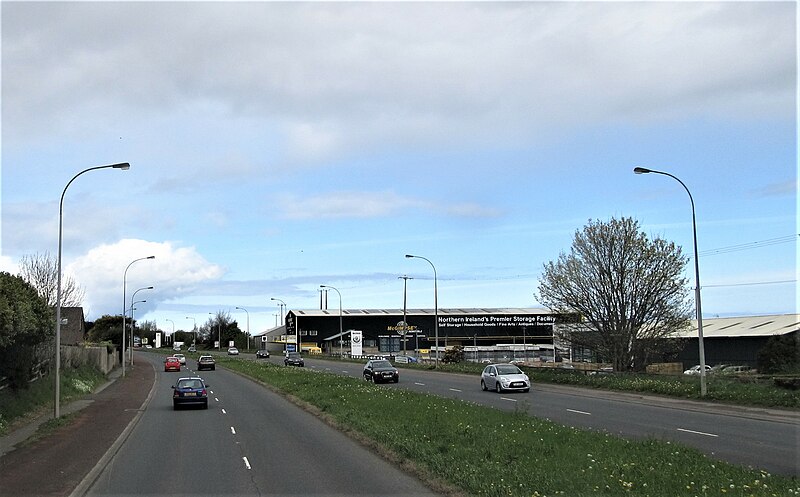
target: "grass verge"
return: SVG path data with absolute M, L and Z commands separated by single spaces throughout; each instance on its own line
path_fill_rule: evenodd
M 54 395 L 54 377 L 50 374 L 30 384 L 28 389 L 15 392 L 8 388 L 0 391 L 0 436 L 7 434 L 12 428 L 18 424 L 37 417 L 53 407 Z M 77 369 L 62 370 L 60 376 L 60 388 L 61 402 L 65 403 L 82 397 L 90 393 L 107 378 L 100 371 L 92 367 L 84 366 Z
M 394 454 L 398 461 L 409 461 L 425 474 L 434 475 L 469 495 L 510 496 L 623 496 L 675 497 L 680 495 L 759 496 L 781 496 L 800 495 L 800 484 L 797 480 L 712 460 L 696 450 L 658 440 L 632 441 L 601 433 L 570 428 L 529 416 L 524 409 L 510 413 L 468 403 L 394 388 L 385 388 L 356 379 L 331 374 L 250 361 L 219 358 L 224 366 L 256 379 L 313 406 L 345 429 L 358 433 Z

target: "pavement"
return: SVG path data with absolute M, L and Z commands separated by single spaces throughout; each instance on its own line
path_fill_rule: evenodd
M 61 415 L 75 414 L 69 422 L 42 438 L 34 436 L 40 425 L 53 418 L 53 412 L 44 415 L 0 438 L 0 496 L 60 496 L 81 495 L 93 481 L 104 462 L 109 459 L 124 440 L 140 416 L 154 389 L 157 374 L 149 361 L 141 361 L 126 369 L 126 376 L 122 378 L 120 367 L 109 373 L 108 381 L 87 397 L 61 406 Z

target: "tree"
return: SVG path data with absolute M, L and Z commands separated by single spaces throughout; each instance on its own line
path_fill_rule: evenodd
M 795 373 L 800 371 L 800 334 L 796 333 L 779 336 L 771 336 L 757 354 L 757 367 L 759 372 L 764 374 L 783 373 Z
M 229 342 L 232 340 L 237 348 L 242 348 L 246 347 L 247 336 L 239 329 L 237 321 L 232 319 L 229 312 L 218 311 L 216 315 L 205 324 L 205 328 L 209 330 L 209 345 L 212 346 L 215 341 L 219 339 L 219 331 L 222 335 L 221 346 L 227 348 Z
M 8 376 L 11 388 L 15 389 L 26 388 L 31 374 L 31 368 L 39 362 L 48 349 L 48 344 L 54 335 L 54 318 L 50 309 L 34 287 L 29 284 L 21 277 L 5 272 L 0 272 L 0 376 Z
M 103 342 L 109 342 L 121 347 L 122 337 L 122 327 L 123 315 L 103 315 L 91 324 L 87 323 L 87 331 L 89 340 L 96 343 Z M 130 325 L 130 320 L 126 320 L 126 325 Z
M 51 256 L 49 252 L 23 256 L 20 263 L 20 274 L 24 280 L 33 286 L 45 300 L 48 306 L 55 308 L 57 304 L 58 270 L 58 263 L 57 258 Z M 71 276 L 62 275 L 61 290 L 62 307 L 81 307 L 85 295 L 84 291 Z
M 538 291 L 538 300 L 553 311 L 566 314 L 577 313 L 581 318 L 578 323 L 565 323 L 556 327 L 560 336 L 575 345 L 584 346 L 609 359 L 617 370 L 643 367 L 653 355 L 662 351 L 669 343 L 668 337 L 678 330 L 688 325 L 691 307 L 687 299 L 689 291 L 686 278 L 682 275 L 688 261 L 678 246 L 657 237 L 651 240 L 639 228 L 639 223 L 631 218 L 612 219 L 607 223 L 592 220 L 580 231 L 576 231 L 570 254 L 561 253 L 557 261 L 545 264 Z

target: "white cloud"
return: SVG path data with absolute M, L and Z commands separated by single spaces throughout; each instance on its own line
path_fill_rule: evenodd
M 147 303 L 137 305 L 137 314 L 141 315 L 155 308 L 157 304 L 190 295 L 205 283 L 216 281 L 222 277 L 225 271 L 222 267 L 207 261 L 192 247 L 177 247 L 169 242 L 154 242 L 132 239 L 125 239 L 113 244 L 95 247 L 69 264 L 64 273 L 73 275 L 86 292 L 85 307 L 93 314 L 86 319 L 94 319 L 104 314 L 120 314 L 123 308 L 123 280 L 127 287 L 125 307 L 130 307 L 132 294 L 139 288 L 153 286 L 154 290 L 143 290 L 136 296 L 136 300 L 147 299 Z M 131 264 L 134 260 L 152 255 L 156 258 L 151 260 L 145 259 Z

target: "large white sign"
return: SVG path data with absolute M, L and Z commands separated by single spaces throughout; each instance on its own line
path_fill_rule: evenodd
M 351 336 L 351 356 L 362 356 L 362 330 L 350 330 Z

